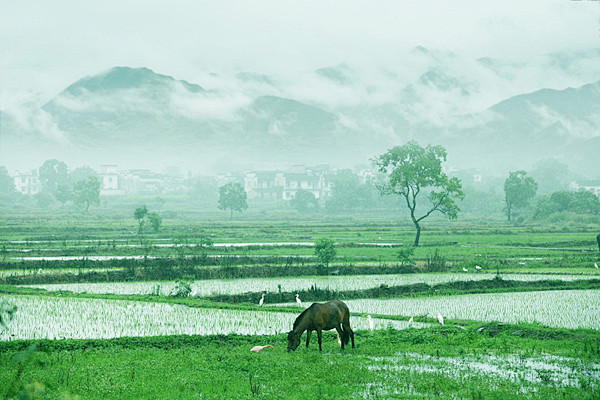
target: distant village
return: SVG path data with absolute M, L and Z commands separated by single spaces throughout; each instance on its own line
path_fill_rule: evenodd
M 264 200 L 290 200 L 301 190 L 311 192 L 316 199 L 326 199 L 331 196 L 333 184 L 338 170 L 332 169 L 326 164 L 314 166 L 296 165 L 285 170 L 265 171 L 248 171 L 241 173 L 225 173 L 210 177 L 218 187 L 231 182 L 237 182 L 243 185 L 249 199 Z M 97 174 L 101 184 L 100 196 L 152 195 L 157 194 L 182 194 L 191 192 L 194 180 L 190 172 L 186 177 L 175 168 L 162 173 L 146 169 L 120 170 L 116 164 L 101 165 Z M 34 195 L 42 191 L 38 168 L 26 172 L 18 171 L 13 177 L 16 190 L 24 195 Z M 450 168 L 444 171 L 460 178 L 464 185 L 477 187 L 483 185 L 485 180 L 479 170 L 454 170 Z M 570 182 L 569 190 L 575 192 L 584 190 L 589 191 L 600 197 L 600 180 Z M 354 173 L 361 183 L 367 183 L 376 173 L 371 169 L 363 169 Z
M 291 200 L 299 190 L 310 191 L 318 199 L 325 199 L 330 197 L 335 173 L 327 164 L 314 167 L 299 165 L 290 168 L 286 171 L 250 171 L 243 173 L 224 173 L 211 177 L 218 187 L 231 182 L 237 182 L 243 185 L 249 199 L 278 200 Z M 101 165 L 98 175 L 101 185 L 100 196 L 107 196 L 148 195 L 159 194 L 176 194 L 187 193 L 192 190 L 193 180 L 191 174 L 186 177 L 175 170 L 171 172 L 160 173 L 145 169 L 120 170 L 117 165 Z M 42 191 L 42 186 L 38 170 L 35 169 L 27 172 L 18 171 L 13 178 L 16 190 L 27 195 L 34 195 Z M 373 175 L 373 171 L 364 170 L 357 174 L 363 183 Z

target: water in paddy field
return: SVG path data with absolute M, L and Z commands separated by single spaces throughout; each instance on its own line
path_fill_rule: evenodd
M 207 309 L 202 309 L 170 304 L 132 301 L 44 297 L 38 296 L 5 296 L 1 298 L 17 306 L 17 311 L 9 325 L 9 329 L 1 333 L 2 340 L 32 339 L 103 339 L 127 336 L 202 335 L 230 334 L 251 335 L 268 335 L 289 332 L 298 314 L 277 312 Z M 409 326 L 406 322 L 374 319 L 376 329 L 403 329 Z M 352 329 L 361 330 L 370 329 L 366 318 L 351 317 Z M 425 324 L 414 324 L 415 329 Z

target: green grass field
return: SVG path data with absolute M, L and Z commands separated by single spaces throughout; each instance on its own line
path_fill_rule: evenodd
M 273 216 L 255 212 L 233 221 L 221 221 L 207 214 L 191 214 L 189 218 L 166 220 L 161 232 L 139 235 L 133 218 L 105 213 L 80 217 L 40 214 L 29 216 L 9 215 L 0 218 L 0 301 L 4 308 L 0 348 L 0 397 L 7 399 L 245 399 L 336 399 L 340 398 L 457 399 L 594 399 L 600 397 L 600 335 L 595 314 L 599 257 L 593 226 L 527 224 L 519 227 L 495 220 L 429 221 L 424 227 L 421 244 L 407 260 L 398 259 L 398 252 L 413 242 L 412 225 L 388 216 L 322 216 L 298 220 L 282 211 Z M 331 331 L 324 334 L 323 353 L 319 353 L 314 335 L 309 350 L 302 344 L 296 352 L 286 353 L 286 334 L 300 308 L 272 305 L 292 301 L 298 292 L 306 305 L 333 297 L 346 300 L 352 313 L 351 322 L 357 331 L 356 348 L 341 351 Z M 335 240 L 337 256 L 329 266 L 320 265 L 311 245 L 321 237 Z M 374 332 L 368 329 L 365 314 L 371 313 L 377 322 Z M 255 354 L 250 347 L 268 344 L 275 346 Z M 445 326 L 438 324 L 435 312 L 444 313 Z M 256 305 L 263 292 L 269 307 Z M 13 305 L 18 306 L 11 319 L 6 311 Z M 404 330 L 411 315 L 417 323 Z

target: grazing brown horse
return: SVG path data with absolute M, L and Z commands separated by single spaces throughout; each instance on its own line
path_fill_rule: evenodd
M 319 351 L 322 351 L 322 331 L 327 330 L 336 329 L 341 338 L 341 347 L 343 350 L 351 337 L 353 349 L 355 347 L 354 338 L 354 334 L 350 326 L 349 319 L 350 314 L 346 303 L 336 300 L 325 303 L 314 303 L 307 309 L 300 314 L 294 322 L 293 329 L 288 335 L 288 352 L 296 349 L 300 343 L 300 338 L 304 331 L 307 331 L 306 347 L 308 348 L 312 330 L 317 331 L 319 347 Z

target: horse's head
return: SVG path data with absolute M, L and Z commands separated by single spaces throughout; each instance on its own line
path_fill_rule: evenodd
M 289 352 L 294 350 L 299 346 L 300 342 L 300 334 L 296 333 L 293 330 L 288 333 L 288 342 L 287 351 Z

